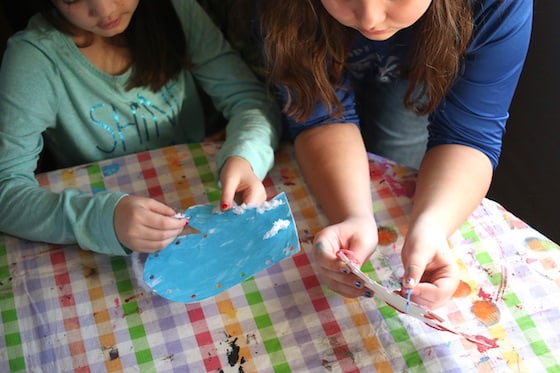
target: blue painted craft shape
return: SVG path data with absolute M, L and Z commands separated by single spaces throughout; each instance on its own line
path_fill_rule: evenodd
M 171 244 L 162 250 L 149 255 L 144 266 L 144 281 L 155 293 L 169 300 L 185 303 L 197 302 L 220 293 L 244 281 L 255 274 L 272 265 L 299 252 L 300 248 L 295 224 L 291 210 L 285 194 L 281 193 L 271 200 L 257 207 L 236 206 L 224 212 L 212 205 L 199 205 L 188 208 L 184 213 L 195 233 L 180 236 Z

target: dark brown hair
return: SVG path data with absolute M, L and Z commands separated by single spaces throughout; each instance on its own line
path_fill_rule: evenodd
M 132 72 L 127 85 L 127 89 L 138 87 L 147 87 L 154 91 L 158 91 L 170 80 L 176 77 L 182 69 L 188 66 L 186 47 L 186 40 L 182 26 L 174 7 L 170 0 L 140 0 L 128 27 L 124 33 L 114 38 L 116 44 L 123 44 L 130 50 L 132 57 Z M 50 0 L 33 0 L 34 6 L 55 28 L 69 35 L 78 35 L 83 34 L 84 30 L 78 30 L 59 13 Z M 77 47 L 86 47 L 87 43 Z
M 341 81 L 345 62 L 351 46 L 351 30 L 338 22 L 327 12 L 319 0 L 262 0 L 260 4 L 260 19 L 264 43 L 265 64 L 269 81 L 287 88 L 288 98 L 284 108 L 285 113 L 300 121 L 305 120 L 312 112 L 318 101 L 330 108 L 335 116 L 341 113 L 341 105 L 334 91 L 335 86 Z M 419 114 L 427 114 L 434 110 L 449 89 L 460 70 L 462 57 L 471 39 L 472 29 L 472 19 L 471 0 L 433 0 L 426 13 L 415 23 L 416 33 L 402 70 L 403 77 L 410 81 L 404 100 L 405 107 Z

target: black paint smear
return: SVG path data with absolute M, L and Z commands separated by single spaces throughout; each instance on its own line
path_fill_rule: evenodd
M 119 358 L 119 353 L 118 348 L 114 347 L 113 346 L 109 352 L 109 357 L 110 361 L 112 361 L 118 358 Z
M 229 346 L 231 347 L 231 351 L 227 351 L 228 363 L 233 367 L 238 362 L 239 358 L 239 354 L 240 348 L 236 343 L 238 339 L 237 336 L 234 340 L 229 342 Z

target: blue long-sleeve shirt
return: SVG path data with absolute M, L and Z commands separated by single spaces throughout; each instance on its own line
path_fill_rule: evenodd
M 450 90 L 435 110 L 429 116 L 429 148 L 441 144 L 460 144 L 475 148 L 487 155 L 495 168 L 498 162 L 510 104 L 519 79 L 528 49 L 532 23 L 533 0 L 483 0 L 474 2 L 474 30 L 472 39 L 466 51 L 463 68 Z M 371 41 L 357 32 L 347 63 L 347 71 L 340 88 L 335 89 L 343 107 L 342 118 L 333 118 L 324 106 L 318 104 L 312 115 L 304 123 L 297 123 L 291 118 L 285 118 L 291 137 L 295 137 L 305 129 L 323 124 L 337 122 L 351 122 L 359 125 L 359 119 L 355 107 L 354 87 L 367 93 L 368 88 L 360 78 L 372 73 L 382 82 L 398 79 L 402 60 L 410 46 L 414 25 L 409 28 L 401 31 L 387 41 Z

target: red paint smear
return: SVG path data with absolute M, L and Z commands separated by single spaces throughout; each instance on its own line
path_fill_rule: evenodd
M 483 291 L 482 287 L 480 290 L 479 288 L 478 296 L 482 299 L 486 301 L 492 302 L 491 301 L 493 300 L 491 295 Z
M 138 298 L 142 295 L 143 295 L 141 292 L 140 294 L 136 294 L 132 296 L 125 299 L 124 302 L 127 303 L 131 302 L 132 300 L 136 300 Z
M 477 346 L 477 350 L 482 353 L 494 348 L 498 348 L 497 340 L 496 338 L 492 339 L 479 335 L 471 335 L 463 333 L 450 329 L 442 324 L 432 325 L 425 323 L 429 326 L 437 330 L 446 331 L 464 338 L 468 341 L 475 344 Z
M 120 306 L 120 300 L 119 298 L 115 298 L 114 301 L 115 306 L 118 307 Z
M 479 352 L 483 353 L 489 350 L 490 349 L 497 348 L 499 347 L 497 343 L 497 338 L 492 339 L 482 336 L 478 335 L 476 336 L 469 336 L 471 337 L 466 339 L 476 344 Z
M 66 294 L 59 297 L 59 300 L 63 307 L 67 307 L 74 306 L 76 305 L 73 296 L 70 294 Z
M 494 301 L 498 302 L 497 301 L 502 298 L 504 293 L 507 286 L 508 279 L 507 268 L 504 266 L 502 266 L 502 280 L 500 283 L 500 285 L 495 297 Z

